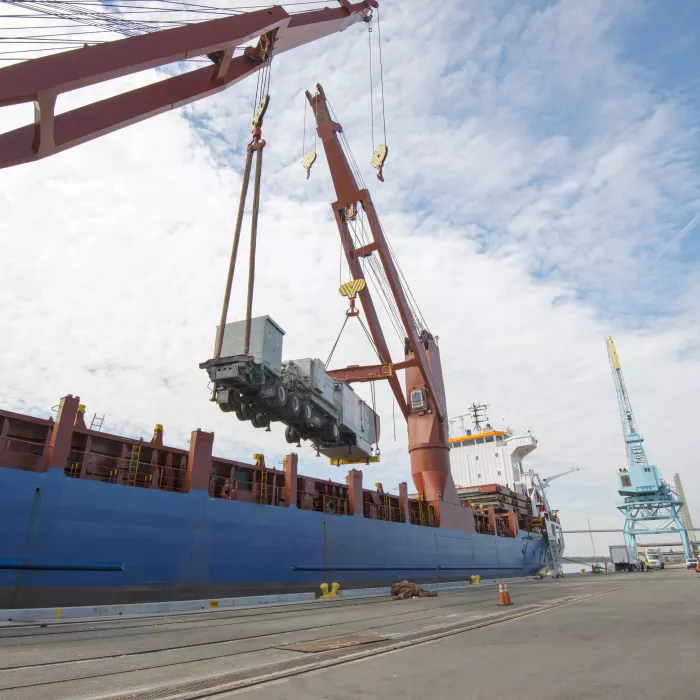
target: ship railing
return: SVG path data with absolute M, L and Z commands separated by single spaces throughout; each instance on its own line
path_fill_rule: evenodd
M 64 471 L 68 477 L 145 488 L 151 488 L 168 491 L 184 491 L 187 470 L 179 466 L 166 466 L 98 453 L 81 451 L 72 449 L 69 454 Z
M 410 524 L 431 527 L 438 527 L 435 506 L 427 501 L 417 501 L 418 505 L 418 508 L 414 509 L 410 507 L 410 501 L 409 504 L 409 520 Z
M 392 506 L 385 504 L 379 505 L 372 503 L 364 502 L 364 518 L 381 520 L 393 522 L 402 522 L 401 511 L 399 506 Z
M 211 475 L 209 485 L 209 497 L 226 500 L 236 500 L 275 506 L 285 506 L 286 490 L 284 485 L 274 485 L 259 482 L 241 481 L 226 476 L 216 475 Z
M 350 515 L 350 503 L 348 498 L 329 494 L 320 494 L 318 493 L 314 495 L 313 508 L 314 511 L 321 512 L 332 515 Z
M 8 467 L 22 470 L 33 471 L 41 470 L 44 466 L 44 460 L 45 442 L 41 443 L 13 437 L 0 437 L 0 466 Z

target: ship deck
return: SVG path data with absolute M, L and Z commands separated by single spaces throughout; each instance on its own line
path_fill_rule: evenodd
M 513 582 L 510 586 L 514 606 L 497 608 L 498 588 L 492 584 L 439 592 L 438 597 L 394 601 L 386 597 L 324 600 L 262 608 L 219 609 L 203 612 L 90 619 L 0 623 L 0 698 L 11 700 L 58 700 L 109 697 L 149 700 L 173 698 L 228 697 L 232 692 L 258 700 L 287 699 L 355 698 L 370 691 L 374 698 L 458 697 L 469 687 L 471 698 L 499 697 L 540 699 L 622 697 L 629 692 L 640 698 L 697 698 L 695 633 L 700 617 L 696 602 L 699 580 L 694 572 L 668 569 L 659 573 L 588 575 L 557 580 Z M 651 659 L 658 672 L 648 673 Z

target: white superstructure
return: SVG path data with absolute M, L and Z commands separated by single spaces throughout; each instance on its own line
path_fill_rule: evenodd
M 537 440 L 529 431 L 508 429 L 504 430 L 495 430 L 488 423 L 481 431 L 474 433 L 467 431 L 465 435 L 450 438 L 450 457 L 453 479 L 457 487 L 476 486 L 491 484 L 500 484 L 520 493 L 528 495 L 529 479 L 529 472 L 523 470 L 523 459 L 537 447 Z
M 496 430 L 488 423 L 475 420 L 475 431 L 464 429 L 462 417 L 452 420 L 450 424 L 461 423 L 460 434 L 452 434 L 449 440 L 451 471 L 460 499 L 466 502 L 493 503 L 501 501 L 502 508 L 513 502 L 497 487 L 504 487 L 527 498 L 527 510 L 531 519 L 533 537 L 545 536 L 548 541 L 551 567 L 557 575 L 561 575 L 564 544 L 562 529 L 555 511 L 551 509 L 545 491 L 549 481 L 572 471 L 578 471 L 577 467 L 543 480 L 537 473 L 523 468 L 523 459 L 537 447 L 537 440 L 529 430 L 515 429 Z M 475 419 L 479 418 L 479 411 L 487 407 L 472 405 L 471 412 Z M 477 491 L 476 487 L 484 487 Z

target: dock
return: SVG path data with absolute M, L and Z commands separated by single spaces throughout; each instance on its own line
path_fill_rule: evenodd
M 587 574 L 563 579 L 512 581 L 509 585 L 513 606 L 498 607 L 498 586 L 492 582 L 439 592 L 437 597 L 394 600 L 384 594 L 363 598 L 317 600 L 240 609 L 213 608 L 206 611 L 74 619 L 0 622 L 0 699 L 5 700 L 81 700 L 94 699 L 167 700 L 238 696 L 260 700 L 348 698 L 371 692 L 373 698 L 467 697 L 471 699 L 494 698 L 554 700 L 610 697 L 697 699 L 697 634 L 700 612 L 697 605 L 700 577 L 690 570 L 669 569 L 656 573 Z M 650 663 L 658 670 L 649 674 Z

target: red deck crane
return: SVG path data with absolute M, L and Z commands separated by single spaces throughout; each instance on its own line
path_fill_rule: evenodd
M 30 102 L 34 104 L 34 123 L 0 134 L 0 168 L 37 160 L 162 113 L 224 90 L 256 72 L 270 57 L 343 30 L 360 20 L 368 21 L 372 8 L 378 7 L 377 0 L 364 0 L 354 3 L 347 0 L 338 0 L 341 7 L 289 14 L 280 6 L 122 39 L 17 63 L 0 69 L 0 107 Z M 209 56 L 212 65 L 59 114 L 55 114 L 56 99 L 60 94 L 116 78 L 175 63 L 197 56 Z M 234 57 L 235 48 L 259 37 L 257 45 L 246 49 L 243 55 Z
M 447 409 L 439 349 L 434 336 L 421 323 L 411 305 L 368 190 L 359 187 L 338 136 L 343 131 L 341 125 L 332 119 L 326 96 L 321 86 L 317 84 L 317 95 L 307 94 L 307 98 L 315 116 L 318 136 L 322 141 L 337 198 L 332 207 L 348 265 L 354 279 L 363 279 L 362 260 L 376 252 L 387 279 L 405 334 L 405 356 L 402 362 L 393 363 L 369 288 L 365 286 L 358 292 L 373 341 L 382 362 L 381 366 L 353 367 L 327 372 L 333 378 L 349 382 L 387 380 L 408 425 L 408 438 L 412 477 L 418 493 L 434 508 L 438 526 L 455 529 L 474 530 L 474 521 L 471 510 L 461 505 L 450 471 Z M 366 216 L 372 240 L 356 248 L 348 223 L 358 218 L 359 206 Z M 405 397 L 395 371 L 405 370 Z
M 342 30 L 360 20 L 368 21 L 377 0 L 365 0 L 355 3 L 339 0 L 341 7 L 289 15 L 281 6 L 226 18 L 160 31 L 26 61 L 0 69 L 0 106 L 34 102 L 35 122 L 0 135 L 0 168 L 43 158 L 145 119 L 221 91 L 259 70 L 271 56 Z M 332 119 L 325 94 L 319 84 L 317 95 L 307 94 L 328 161 L 337 199 L 332 206 L 348 264 L 355 280 L 363 277 L 361 260 L 376 252 L 385 275 L 405 334 L 405 358 L 394 364 L 370 293 L 366 286 L 358 292 L 382 364 L 372 367 L 352 367 L 329 372 L 334 378 L 348 382 L 386 379 L 407 422 L 412 475 L 416 489 L 435 511 L 435 523 L 444 528 L 474 530 L 473 513 L 460 503 L 450 471 L 447 411 L 439 350 L 435 339 L 415 315 L 367 188 L 360 189 L 338 138 L 343 128 Z M 55 106 L 58 94 L 202 55 L 210 57 L 212 65 L 56 115 Z M 348 227 L 360 210 L 366 214 L 372 241 L 356 248 Z M 234 48 L 259 36 L 258 44 L 234 58 Z M 395 372 L 405 370 L 405 396 Z

